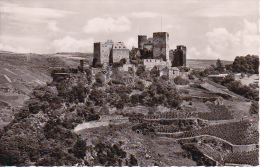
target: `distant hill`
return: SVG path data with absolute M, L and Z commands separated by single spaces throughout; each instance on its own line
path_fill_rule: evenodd
M 194 68 L 201 68 L 203 69 L 211 65 L 212 64 L 216 64 L 217 60 L 213 60 L 197 59 L 187 59 L 187 67 Z M 221 60 L 224 65 L 228 64 L 232 64 L 233 62 L 234 61 Z

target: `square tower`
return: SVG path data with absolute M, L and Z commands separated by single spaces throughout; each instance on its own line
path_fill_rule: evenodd
M 147 41 L 147 36 L 145 35 L 138 35 L 138 49 L 144 49 L 143 46 Z
M 153 58 L 156 59 L 163 59 L 165 61 L 169 61 L 169 33 L 167 32 L 154 32 L 153 35 Z
M 100 63 L 102 64 L 107 63 L 108 65 L 109 61 L 109 57 L 111 50 L 113 46 L 113 42 L 112 40 L 108 40 L 105 42 L 100 42 L 94 43 L 94 52 L 93 59 L 94 57 L 93 62 L 94 60 L 96 65 L 96 63 Z
M 176 49 L 172 52 L 173 54 L 172 66 L 175 67 L 182 66 L 186 66 L 186 46 L 182 45 L 178 45 Z

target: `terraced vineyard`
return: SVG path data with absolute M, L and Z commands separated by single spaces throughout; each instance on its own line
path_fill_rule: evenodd
M 206 104 L 206 106 L 212 111 L 210 112 L 199 112 L 198 115 L 199 118 L 207 120 L 229 120 L 234 118 L 231 112 L 226 106 L 222 105 Z
M 255 150 L 253 151 L 247 152 L 243 151 L 243 152 L 230 153 L 224 157 L 224 161 L 225 163 L 240 164 L 247 164 L 255 166 L 259 165 L 258 159 L 259 155 L 259 150 Z
M 247 121 L 239 121 L 241 122 L 236 122 L 224 124 L 217 125 L 205 127 L 200 128 L 202 129 L 185 132 L 183 132 L 185 133 L 178 138 L 192 137 L 202 135 L 210 135 L 218 137 L 228 141 L 232 143 L 233 144 L 241 145 L 248 144 L 254 144 L 259 142 L 257 141 L 249 141 L 253 143 L 250 143 L 246 142 L 247 132 L 247 130 L 250 125 L 251 124 Z

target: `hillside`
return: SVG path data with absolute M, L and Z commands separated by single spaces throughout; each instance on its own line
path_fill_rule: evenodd
M 89 62 L 92 58 L 91 54 L 79 53 L 61 53 L 45 55 L 33 54 L 22 54 L 4 51 L 0 51 L 0 103 L 1 107 L 0 112 L 1 117 L 0 120 L 0 127 L 3 123 L 4 125 L 12 119 L 13 111 L 16 108 L 22 106 L 25 100 L 29 99 L 29 96 L 32 91 L 32 89 L 38 86 L 46 85 L 46 83 L 52 81 L 50 74 L 50 69 L 57 67 L 72 67 L 76 68 L 79 64 L 79 59 L 85 60 L 85 62 Z
M 107 143 L 105 142 L 117 143 L 121 143 L 121 148 L 123 148 L 127 153 L 135 155 L 138 161 L 138 165 L 153 166 L 155 165 L 166 166 L 174 164 L 176 166 L 193 166 L 197 164 L 193 161 L 185 157 L 186 153 L 181 147 L 174 139 L 170 138 L 158 137 L 154 135 L 148 135 L 138 134 L 133 131 L 131 127 L 133 123 L 128 123 L 119 126 L 113 125 L 108 127 L 92 128 L 76 132 L 81 136 L 82 139 L 87 140 L 87 146 L 96 145 L 94 144 L 100 142 Z

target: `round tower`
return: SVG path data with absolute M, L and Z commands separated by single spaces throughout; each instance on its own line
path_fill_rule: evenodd
M 139 49 L 143 49 L 143 45 L 147 42 L 147 36 L 145 35 L 138 35 L 138 47 Z

